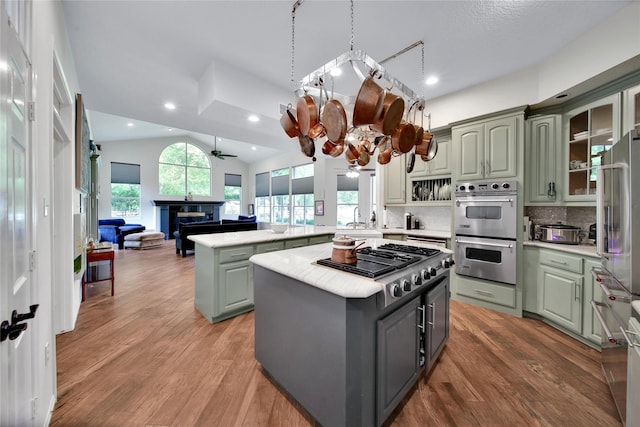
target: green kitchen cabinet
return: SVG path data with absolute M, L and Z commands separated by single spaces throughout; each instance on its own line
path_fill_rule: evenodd
M 437 142 L 438 149 L 435 158 L 426 162 L 421 159 L 420 156 L 416 155 L 414 168 L 412 172 L 408 174 L 408 178 L 417 178 L 431 176 L 447 176 L 451 175 L 451 160 L 452 156 L 451 149 L 451 136 L 444 136 L 440 137 L 436 134 L 434 134 L 434 138 Z
M 561 180 L 562 174 L 560 169 L 562 153 L 561 136 L 561 115 L 548 115 L 531 118 L 527 120 L 526 152 L 525 173 L 525 204 L 545 203 L 545 205 L 558 202 L 562 200 L 561 194 L 563 189 Z
M 392 157 L 390 162 L 384 166 L 384 198 L 385 204 L 404 204 L 406 199 L 406 155 L 402 155 L 397 157 Z
M 539 296 L 540 298 L 541 315 L 546 318 L 567 329 L 578 334 L 582 333 L 582 311 L 583 305 L 582 288 L 583 276 L 577 274 L 551 267 L 541 265 L 539 270 L 540 290 Z
M 459 126 L 452 128 L 452 138 L 457 168 L 456 172 L 458 181 L 515 177 L 517 173 L 517 151 L 521 141 L 523 115 L 519 114 Z

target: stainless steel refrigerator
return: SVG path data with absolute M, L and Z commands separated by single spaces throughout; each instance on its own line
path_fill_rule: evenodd
M 629 332 L 629 321 L 632 316 L 638 317 L 631 306 L 631 301 L 640 299 L 640 137 L 633 131 L 626 135 L 606 152 L 597 171 L 597 251 L 601 258 L 601 267 L 593 270 L 594 277 L 599 282 L 603 292 L 600 301 L 591 301 L 602 327 L 602 371 L 609 385 L 624 425 L 626 420 L 628 347 L 632 346 L 640 340 Z

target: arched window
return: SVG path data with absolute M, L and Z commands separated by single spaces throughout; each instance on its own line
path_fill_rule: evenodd
M 179 142 L 166 147 L 161 154 L 159 160 L 159 194 L 170 196 L 186 196 L 190 193 L 193 196 L 211 196 L 211 170 L 210 160 L 206 153 L 195 145 L 183 142 Z

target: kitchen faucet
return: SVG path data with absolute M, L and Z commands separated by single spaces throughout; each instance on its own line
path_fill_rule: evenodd
M 353 224 L 353 228 L 356 229 L 357 227 L 356 211 L 357 213 L 358 211 L 358 219 L 360 216 L 359 208 L 357 205 L 354 209 L 354 215 Z

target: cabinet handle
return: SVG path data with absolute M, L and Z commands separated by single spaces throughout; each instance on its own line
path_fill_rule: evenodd
M 431 321 L 427 323 L 433 328 L 435 324 L 435 306 L 432 302 L 432 304 L 429 304 L 429 306 L 431 310 Z
M 491 172 L 490 162 L 488 161 L 484 162 L 486 163 L 486 175 L 489 175 Z
M 563 265 L 567 265 L 567 263 L 563 261 L 559 261 L 551 259 L 550 261 L 553 263 Z
M 580 301 L 581 300 L 581 296 L 579 295 L 581 288 L 580 290 L 580 285 L 576 282 L 574 280 L 574 289 L 575 295 L 574 300 Z
M 481 174 L 483 177 L 485 174 L 484 165 L 482 161 L 480 162 Z
M 617 338 L 613 336 L 613 335 L 607 325 L 599 308 L 597 307 L 607 307 L 607 305 L 602 303 L 598 302 L 592 300 L 591 303 L 594 313 L 598 319 L 599 323 L 600 323 L 602 328 L 610 343 L 615 344 L 617 343 Z
M 555 182 L 549 182 L 548 185 L 548 190 L 547 194 L 548 198 L 555 198 L 556 196 Z
M 475 292 L 479 294 L 493 297 L 495 295 L 492 292 L 480 290 L 478 289 L 474 289 Z
M 426 316 L 426 310 L 425 306 L 418 306 L 418 311 L 422 312 L 421 313 L 421 320 L 422 320 L 421 324 L 418 324 L 418 328 L 424 333 L 425 332 Z

